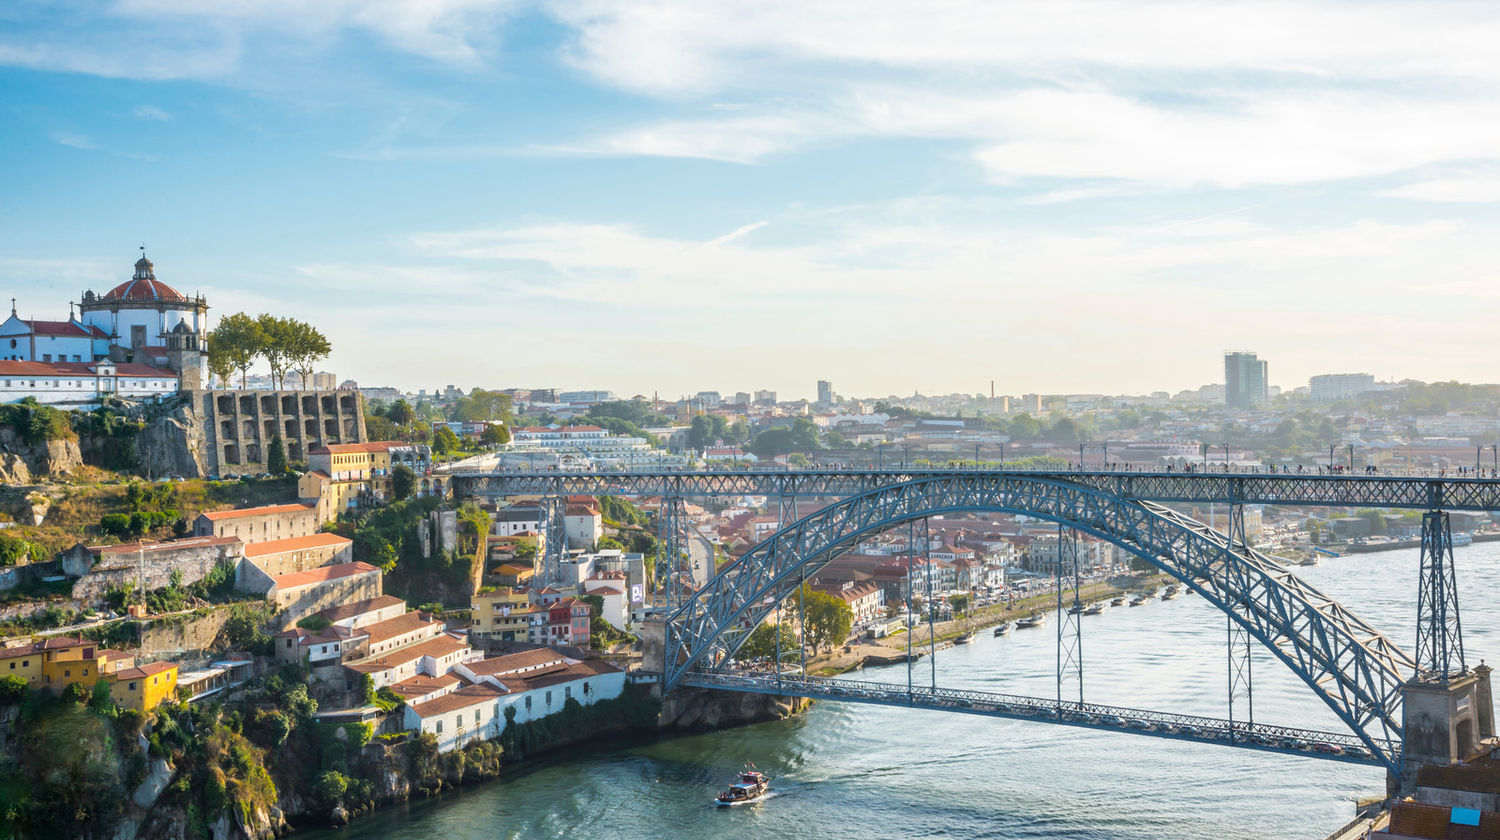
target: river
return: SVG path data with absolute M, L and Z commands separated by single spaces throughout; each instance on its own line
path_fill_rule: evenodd
M 663 741 L 623 744 L 508 767 L 504 779 L 366 815 L 346 830 L 301 833 L 322 840 L 489 840 L 493 838 L 849 838 L 1181 838 L 1185 840 L 1319 840 L 1352 817 L 1356 798 L 1384 793 L 1384 772 L 1375 768 L 1133 735 L 949 713 L 826 702 L 799 718 Z M 1083 617 L 1086 700 L 1223 717 L 1227 706 L 1225 617 L 1196 595 Z M 1299 575 L 1411 649 L 1414 644 L 1418 551 L 1411 549 L 1324 559 L 1320 566 L 1298 568 Z M 974 644 L 942 651 L 935 657 L 938 684 L 1047 696 L 1055 694 L 1055 615 L 1045 627 L 998 638 L 982 632 Z M 1468 662 L 1500 653 L 1499 608 L 1488 596 L 1500 589 L 1500 542 L 1455 549 Z M 1257 649 L 1253 659 L 1255 720 L 1343 731 L 1332 713 L 1266 651 Z M 718 812 L 708 801 L 747 759 L 774 776 L 776 796 L 760 804 Z M 865 671 L 862 678 L 904 683 L 907 667 Z M 931 663 L 924 659 L 913 671 L 918 685 L 931 679 Z

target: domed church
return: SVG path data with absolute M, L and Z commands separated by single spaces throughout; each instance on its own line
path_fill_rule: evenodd
M 208 306 L 200 294 L 190 298 L 155 277 L 154 265 L 141 250 L 143 255 L 135 264 L 133 277 L 102 295 L 86 290 L 80 305 L 81 321 L 109 336 L 112 357 L 123 355 L 115 361 L 167 362 L 171 336 L 190 333 L 195 348 L 204 346 Z

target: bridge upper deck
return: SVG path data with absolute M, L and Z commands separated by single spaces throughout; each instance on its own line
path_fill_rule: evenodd
M 1486 511 L 1500 510 L 1500 479 L 1434 474 L 1311 474 L 1258 472 L 1031 470 L 972 468 L 930 469 L 881 469 L 735 470 L 536 472 L 523 471 L 479 472 L 452 471 L 449 475 L 460 494 L 498 496 L 540 494 L 719 496 L 759 495 L 811 498 L 842 498 L 897 483 L 920 479 L 1019 481 L 1049 480 L 1087 486 L 1124 499 L 1173 503 L 1228 503 L 1342 507 L 1408 508 Z

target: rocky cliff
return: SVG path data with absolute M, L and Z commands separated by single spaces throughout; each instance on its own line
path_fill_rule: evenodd
M 200 478 L 206 475 L 202 452 L 203 435 L 200 419 L 191 401 L 185 401 L 169 413 L 165 413 L 147 419 L 145 427 L 138 432 L 136 438 L 140 473 L 146 477 L 178 476 L 186 478 Z
M 65 476 L 77 470 L 83 463 L 78 440 L 74 438 L 56 439 L 33 443 L 26 441 L 14 428 L 0 425 L 0 481 L 11 484 L 29 484 L 48 478 Z
M 806 699 L 692 688 L 678 688 L 663 699 L 658 724 L 661 729 L 684 731 L 708 730 L 785 718 L 800 713 L 811 704 Z

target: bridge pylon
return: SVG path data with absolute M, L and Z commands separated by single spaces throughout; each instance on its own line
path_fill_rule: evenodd
M 1081 706 L 1084 702 L 1083 669 L 1083 656 L 1081 634 L 1083 604 L 1081 598 L 1081 560 L 1078 555 L 1076 533 L 1060 524 L 1058 528 L 1058 548 L 1055 573 L 1057 608 L 1057 663 L 1056 678 L 1058 703 L 1071 702 L 1071 690 L 1067 691 L 1069 697 L 1064 696 L 1065 689 L 1071 689 L 1071 684 L 1077 682 L 1077 703 Z M 1072 587 L 1071 596 L 1065 596 L 1065 588 Z
M 1399 792 L 1408 793 L 1415 789 L 1417 772 L 1422 765 L 1442 766 L 1464 759 L 1478 750 L 1481 739 L 1492 735 L 1493 721 L 1488 667 L 1469 670 L 1464 655 L 1449 516 L 1445 510 L 1430 510 L 1423 515 L 1420 555 L 1416 658 L 1416 666 L 1411 678 L 1402 686 L 1403 738 Z
M 566 553 L 565 503 L 564 497 L 555 495 L 542 496 L 540 503 L 540 513 L 543 531 L 543 547 L 540 572 L 541 586 L 556 585 L 561 581 L 561 562 Z

